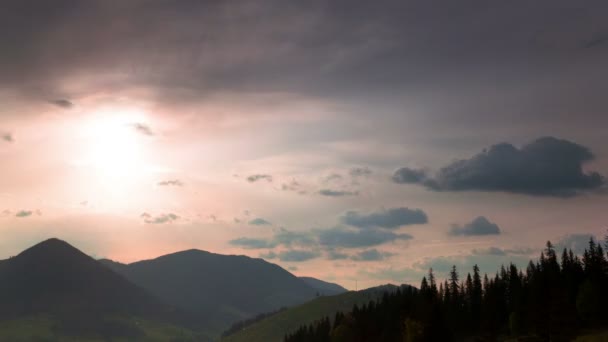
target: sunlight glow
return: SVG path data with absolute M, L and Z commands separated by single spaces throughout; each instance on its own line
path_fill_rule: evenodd
M 92 169 L 98 182 L 105 184 L 112 184 L 114 188 L 126 188 L 139 179 L 147 172 L 145 153 L 145 141 L 146 135 L 138 130 L 146 126 L 146 118 L 143 112 L 135 108 L 103 108 L 93 113 L 89 120 L 85 121 L 85 126 L 82 130 L 84 144 L 83 149 L 83 155 L 79 163 Z

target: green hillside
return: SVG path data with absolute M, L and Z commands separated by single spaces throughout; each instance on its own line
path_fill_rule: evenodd
M 169 324 L 154 322 L 133 317 L 109 317 L 103 319 L 100 325 L 106 325 L 110 324 L 115 328 L 120 327 L 121 332 L 129 332 L 123 337 L 113 337 L 94 334 L 67 334 L 61 331 L 61 322 L 49 315 L 39 315 L 0 322 L 0 341 L 23 342 L 27 341 L 48 342 L 54 341 L 67 342 L 88 342 L 117 341 L 150 342 L 177 341 L 184 342 L 207 341 L 208 339 L 189 330 Z
M 296 329 L 303 324 L 307 324 L 326 316 L 333 317 L 337 311 L 350 311 L 354 304 L 361 305 L 379 297 L 386 291 L 394 291 L 397 287 L 392 284 L 361 291 L 350 291 L 339 295 L 319 297 L 301 305 L 290 308 L 258 322 L 240 331 L 221 340 L 223 342 L 278 342 L 282 341 L 285 334 Z

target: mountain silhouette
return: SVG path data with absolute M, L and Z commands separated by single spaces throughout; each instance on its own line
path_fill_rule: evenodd
M 178 322 L 178 312 L 151 295 L 144 290 L 62 240 L 52 238 L 42 242 L 9 259 L 0 262 L 0 320 L 13 319 L 38 315 L 49 315 L 60 320 L 66 329 L 90 329 L 95 330 L 100 327 L 94 325 L 109 315 L 135 316 L 157 321 L 165 321 Z
M 162 256 L 155 259 L 136 262 L 131 264 L 122 264 L 106 259 L 100 261 L 116 272 L 121 274 L 134 283 L 166 302 L 188 311 L 197 313 L 207 330 L 217 336 L 232 323 L 262 313 L 276 310 L 282 307 L 291 306 L 302 303 L 315 297 L 317 290 L 281 267 L 262 260 L 244 256 L 222 255 L 194 249 Z
M 341 286 L 337 284 L 328 282 L 311 277 L 298 277 L 302 280 L 317 291 L 321 295 L 335 295 L 343 293 L 349 291 Z

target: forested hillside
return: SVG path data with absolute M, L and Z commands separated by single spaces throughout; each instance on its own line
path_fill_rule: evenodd
M 560 257 L 549 241 L 537 262 L 531 261 L 525 271 L 512 264 L 502 268 L 494 275 L 481 275 L 477 266 L 463 277 L 454 266 L 447 280 L 439 283 L 431 270 L 422 280 L 419 290 L 409 288 L 386 294 L 378 301 L 372 301 L 362 306 L 355 305 L 351 311 L 322 319 L 310 325 L 303 326 L 285 337 L 285 342 L 316 341 L 447 341 L 475 337 L 481 340 L 493 340 L 499 337 L 525 336 L 533 341 L 569 341 L 583 331 L 605 327 L 608 316 L 608 296 L 605 291 L 608 284 L 608 259 L 602 247 L 592 239 L 582 257 L 575 255 L 572 250 L 564 249 Z

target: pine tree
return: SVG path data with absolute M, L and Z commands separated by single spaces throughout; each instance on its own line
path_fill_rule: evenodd
M 432 267 L 431 269 L 430 267 L 428 277 L 429 275 L 429 285 L 432 297 L 435 298 L 437 298 L 438 292 L 435 275 L 434 275 Z
M 460 294 L 459 277 L 457 270 L 455 265 L 453 265 L 451 270 L 450 273 L 449 288 L 450 294 L 453 298 L 453 300 L 459 297 Z

